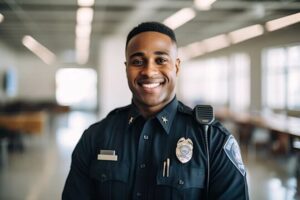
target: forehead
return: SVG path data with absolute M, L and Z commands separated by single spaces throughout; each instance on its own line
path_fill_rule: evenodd
M 128 43 L 126 51 L 126 55 L 127 54 L 133 53 L 139 51 L 145 52 L 143 51 L 165 51 L 169 52 L 174 49 L 176 49 L 176 45 L 175 44 L 171 39 L 170 37 L 162 33 L 149 31 L 150 32 L 146 32 L 140 33 L 133 37 Z

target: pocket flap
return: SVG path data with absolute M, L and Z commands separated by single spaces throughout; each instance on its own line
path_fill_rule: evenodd
M 170 176 L 168 177 L 163 177 L 162 174 L 162 168 L 159 172 L 157 176 L 157 185 L 161 185 L 170 186 L 179 189 L 198 188 L 202 188 L 204 187 L 205 175 L 205 170 L 202 168 L 189 168 L 181 169 L 176 171 L 174 168 L 170 167 Z
M 112 161 L 103 161 L 95 160 L 91 162 L 90 175 L 93 178 L 98 180 L 102 182 L 111 181 L 121 181 L 126 183 L 128 182 L 129 174 L 129 168 L 127 164 L 126 163 L 117 161 L 118 162 Z

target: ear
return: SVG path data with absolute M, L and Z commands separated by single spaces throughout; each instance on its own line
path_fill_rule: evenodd
M 181 62 L 179 58 L 177 58 L 175 63 L 176 71 L 176 75 L 178 75 L 180 68 L 180 64 Z

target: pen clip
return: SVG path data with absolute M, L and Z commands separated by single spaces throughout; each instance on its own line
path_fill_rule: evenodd
M 163 162 L 163 177 L 169 177 L 170 173 L 170 160 L 168 157 L 167 160 Z
M 163 177 L 165 177 L 166 163 L 166 161 L 164 161 L 163 164 Z
M 167 176 L 168 177 L 169 177 L 170 167 L 170 160 L 171 159 L 167 158 L 167 174 L 166 172 Z

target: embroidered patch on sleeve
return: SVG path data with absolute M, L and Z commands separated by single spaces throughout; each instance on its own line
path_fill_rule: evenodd
M 223 148 L 227 156 L 231 161 L 237 168 L 241 173 L 244 177 L 246 173 L 245 167 L 243 163 L 239 147 L 237 142 L 233 136 L 231 135 L 230 135 L 225 144 Z

